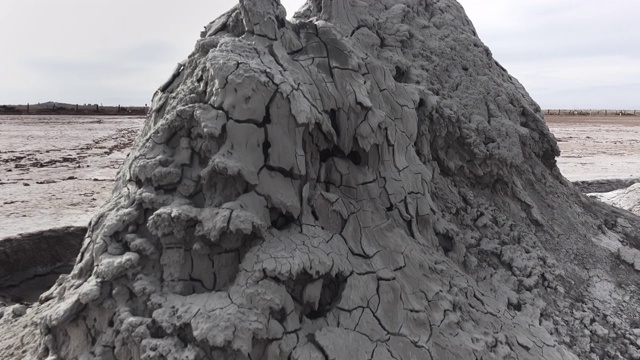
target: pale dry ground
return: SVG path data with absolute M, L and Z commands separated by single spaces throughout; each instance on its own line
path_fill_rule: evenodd
M 142 117 L 82 117 L 60 116 L 0 116 L 0 239 L 21 233 L 37 231 L 69 225 L 86 226 L 94 213 L 110 196 L 115 175 L 144 121 Z
M 619 117 L 615 116 L 552 116 L 546 115 L 545 120 L 550 129 L 555 136 L 561 149 L 561 155 L 558 159 L 558 165 L 565 177 L 572 181 L 604 179 L 623 179 L 640 177 L 640 117 L 630 116 Z

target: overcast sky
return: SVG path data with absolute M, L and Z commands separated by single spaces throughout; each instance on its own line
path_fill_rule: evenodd
M 190 54 L 203 26 L 229 8 L 235 1 L 208 0 L 152 1 L 130 0 L 0 0 L 0 104 L 54 101 L 74 103 L 94 103 L 132 105 L 148 103 L 154 91 L 168 76 L 177 63 Z M 513 75 L 520 80 L 542 108 L 585 108 L 640 109 L 640 0 L 610 0 L 606 2 L 590 0 L 460 0 L 484 42 L 491 48 L 495 58 Z M 302 4 L 304 0 L 283 0 L 290 14 Z

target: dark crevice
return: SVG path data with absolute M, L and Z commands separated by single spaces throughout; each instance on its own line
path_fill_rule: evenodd
M 295 302 L 302 305 L 302 312 L 300 315 L 312 320 L 325 317 L 338 303 L 346 286 L 347 277 L 341 274 L 334 275 L 326 274 L 320 278 L 322 281 L 322 286 L 317 308 L 311 304 L 305 303 L 304 295 L 304 291 L 307 286 L 318 279 L 308 274 L 302 274 L 293 279 L 283 281 L 287 291 L 292 297 Z
M 152 321 L 147 327 L 148 328 L 150 337 L 154 339 L 160 339 L 168 337 L 169 335 L 156 321 Z
M 262 145 L 262 149 L 264 157 L 264 161 L 266 164 L 269 160 L 269 151 L 271 147 L 271 144 L 269 140 L 268 140 L 265 135 L 265 139 Z
M 362 161 L 362 157 L 359 152 L 355 151 L 351 151 L 347 156 L 347 157 L 350 161 L 356 165 L 361 165 Z
M 284 307 L 276 311 L 275 309 L 271 311 L 270 316 L 275 320 L 281 323 L 285 321 L 287 316 L 286 309 L 285 311 Z
M 213 288 L 211 288 L 207 287 L 201 279 L 193 278 L 195 277 L 190 276 L 189 281 L 190 281 L 197 284 L 201 286 L 204 290 L 199 292 L 199 291 L 194 290 L 194 293 L 208 292 L 212 291 L 215 287 L 215 281 Z M 193 274 L 193 269 L 192 272 Z
M 265 108 L 265 114 L 259 127 L 264 127 L 264 141 L 262 145 L 262 149 L 264 158 L 264 163 L 267 164 L 269 160 L 269 151 L 271 147 L 271 144 L 269 140 L 268 127 L 267 125 L 271 124 L 272 121 L 270 113 L 270 106 L 274 100 L 277 94 L 277 91 L 274 91 L 272 94 L 270 99 L 267 104 Z
M 264 123 L 262 121 L 254 119 L 249 119 L 239 120 L 228 117 L 228 120 L 240 124 L 250 124 L 255 126 L 259 128 L 263 128 L 264 127 Z M 218 110 L 220 109 L 215 109 Z
M 330 155 L 328 159 L 327 157 L 327 160 L 332 157 L 343 158 L 347 158 L 347 157 L 343 150 L 338 147 L 339 146 L 334 146 L 330 151 Z M 321 156 L 322 158 L 322 153 Z
M 266 169 L 273 172 L 276 172 L 287 178 L 289 178 L 295 180 L 300 180 L 301 176 L 295 173 L 294 173 L 292 168 L 288 169 L 285 169 L 281 167 L 275 166 L 268 164 L 267 164 L 263 166 Z M 264 161 L 268 160 L 266 157 Z
M 357 258 L 366 260 L 370 260 L 374 258 L 380 251 L 380 249 L 373 254 L 369 255 L 353 252 L 355 251 L 351 251 L 351 255 Z
M 511 193 L 510 186 L 507 182 L 501 179 L 497 179 L 492 183 L 491 188 L 492 192 L 496 194 L 503 195 L 508 195 Z
M 320 162 L 323 163 L 329 160 L 333 155 L 331 150 L 329 149 L 325 149 L 320 151 Z
M 518 312 L 522 311 L 522 304 L 518 301 L 512 303 L 510 300 L 507 307 L 508 309 L 509 310 Z
M 406 83 L 407 81 L 407 71 L 399 66 L 395 66 L 395 73 L 393 77 L 394 80 L 399 83 Z
M 293 215 L 286 213 L 282 213 L 279 209 L 273 208 L 269 209 L 271 224 L 271 226 L 278 230 L 282 230 L 286 228 L 295 221 L 295 217 Z
M 337 113 L 335 109 L 331 109 L 329 112 L 329 114 L 331 125 L 338 138 L 340 137 L 340 132 L 339 125 L 337 119 Z
M 351 37 L 358 31 L 363 28 L 367 28 L 367 26 L 365 25 L 359 25 L 353 29 L 349 36 L 350 37 Z
M 266 106 L 265 110 L 265 114 L 262 122 L 263 126 L 266 125 L 271 124 L 272 122 L 269 108 L 275 97 L 278 93 L 277 91 L 274 91 L 271 97 Z
M 437 233 L 436 233 L 439 243 L 441 247 L 444 251 L 445 255 L 449 253 L 453 250 L 454 244 L 454 238 L 447 234 Z
M 408 233 L 411 237 L 415 239 L 416 237 L 416 235 L 413 228 L 412 224 L 412 220 L 406 220 L 405 222 L 406 224 Z M 445 252 L 446 254 L 446 251 Z
M 331 359 L 324 349 L 317 340 L 315 336 L 315 334 L 308 334 L 306 337 L 310 344 L 314 345 L 322 354 L 325 360 L 327 360 Z
M 194 344 L 198 341 L 195 337 L 193 333 L 193 331 L 190 324 L 183 324 L 180 328 L 176 329 L 178 330 L 176 336 L 179 340 L 180 340 L 185 344 Z
M 363 161 L 363 157 L 359 151 L 353 151 L 347 154 L 338 146 L 334 146 L 330 149 L 324 149 L 320 151 L 320 162 L 323 163 L 327 162 L 330 158 L 336 158 L 347 159 L 352 163 L 357 166 L 361 165 Z

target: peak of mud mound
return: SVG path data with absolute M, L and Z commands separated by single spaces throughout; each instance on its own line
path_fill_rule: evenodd
M 13 340 L 25 344 L 19 351 L 53 359 L 439 359 L 507 358 L 532 359 L 640 358 L 637 340 L 638 273 L 617 254 L 622 244 L 632 250 L 640 245 L 640 219 L 585 197 L 561 176 L 554 162 L 559 150 L 544 121 L 539 107 L 513 77 L 493 59 L 458 3 L 452 0 L 360 1 L 335 0 L 309 1 L 289 23 L 278 0 L 245 0 L 206 27 L 193 52 L 155 94 L 150 117 L 120 173 L 113 197 L 94 218 L 74 270 L 22 317 L 23 324 L 39 323 L 38 329 L 16 333 Z M 16 347 L 0 346 L 2 358 L 18 358 Z

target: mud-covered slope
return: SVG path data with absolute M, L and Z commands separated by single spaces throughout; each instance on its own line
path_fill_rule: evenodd
M 640 358 L 637 339 L 638 274 L 620 249 L 639 247 L 640 218 L 586 198 L 561 176 L 554 162 L 559 151 L 537 105 L 482 44 L 460 5 L 453 0 L 357 1 L 337 0 L 309 1 L 290 23 L 277 0 L 245 0 L 206 27 L 194 51 L 155 95 L 151 115 L 118 177 L 114 196 L 94 219 L 73 272 L 42 297 L 24 316 L 5 320 L 4 327 L 39 322 L 38 331 L 17 333 L 13 346 L 0 346 L 3 358 L 19 358 L 19 351 L 49 358 L 151 359 L 514 359 Z

